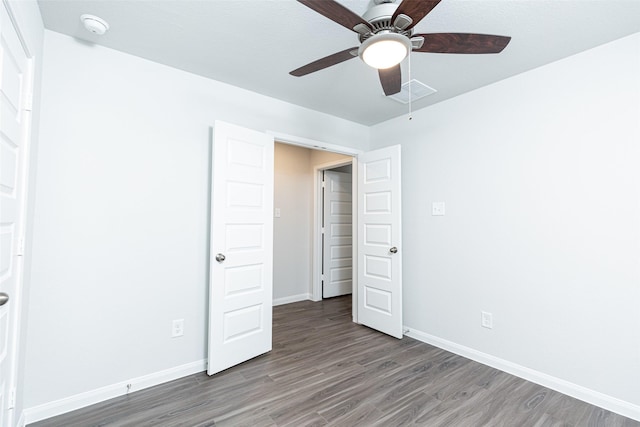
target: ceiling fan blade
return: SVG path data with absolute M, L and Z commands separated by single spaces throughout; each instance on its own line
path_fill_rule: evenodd
M 391 21 L 393 24 L 398 16 L 401 14 L 408 16 L 412 19 L 412 23 L 406 27 L 407 30 L 412 28 L 430 12 L 441 0 L 431 0 L 427 1 L 423 0 L 403 0 L 392 16 Z
M 481 54 L 498 53 L 502 51 L 510 41 L 512 37 L 504 36 L 467 33 L 434 33 L 432 34 L 414 34 L 414 37 L 424 37 L 424 42 L 422 47 L 413 50 L 416 52 L 443 53 L 472 54 Z
M 357 51 L 358 47 L 352 47 L 317 60 L 310 63 L 290 72 L 292 76 L 300 77 L 329 67 L 353 58 L 357 57 L 357 53 L 355 56 L 351 53 Z
M 398 65 L 391 67 L 387 69 L 378 69 L 379 76 L 385 95 L 387 96 L 395 94 L 401 91 L 401 68 L 399 63 Z
M 297 0 L 301 3 L 322 15 L 350 30 L 359 32 L 353 29 L 359 24 L 363 24 L 370 29 L 372 29 L 371 25 L 361 17 L 354 12 L 334 0 Z

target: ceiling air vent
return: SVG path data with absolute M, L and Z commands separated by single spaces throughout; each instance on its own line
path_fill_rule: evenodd
M 392 99 L 403 104 L 408 104 L 410 99 L 414 102 L 419 99 L 427 96 L 437 92 L 437 90 L 426 85 L 414 79 L 402 85 L 401 91 L 395 94 L 388 97 Z

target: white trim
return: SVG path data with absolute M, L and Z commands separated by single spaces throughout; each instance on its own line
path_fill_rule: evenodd
M 295 295 L 279 298 L 273 300 L 273 306 L 277 306 L 296 302 L 308 300 L 311 300 L 311 294 L 307 293 L 305 294 L 301 294 Z
M 364 151 L 361 150 L 341 145 L 327 143 L 320 141 L 286 134 L 275 131 L 267 130 L 265 133 L 274 137 L 274 141 L 286 144 L 300 146 L 312 149 L 327 151 L 352 156 L 356 156 Z
M 544 373 L 517 364 L 479 351 L 426 333 L 405 325 L 405 335 L 418 340 L 470 359 L 543 386 L 583 401 L 635 420 L 640 421 L 640 406 L 619 399 Z
M 322 205 L 320 201 L 322 197 L 323 191 L 322 169 L 314 166 L 313 177 L 314 175 L 313 198 L 313 223 L 312 246 L 312 286 L 311 291 L 312 301 L 320 301 L 322 298 L 322 236 L 323 230 L 320 209 L 322 209 Z
M 128 392 L 137 391 L 190 375 L 206 370 L 206 360 L 203 359 L 198 361 L 178 366 L 165 370 L 124 381 L 72 396 L 26 409 L 23 414 L 24 421 L 28 424 L 59 415 L 120 396 L 126 395 Z M 130 383 L 131 389 L 126 388 Z
M 348 159 L 337 160 L 317 165 L 313 168 L 314 183 L 313 206 L 313 231 L 312 264 L 312 284 L 311 297 L 312 301 L 318 301 L 322 300 L 322 281 L 321 277 L 323 257 L 322 250 L 322 211 L 323 207 L 322 202 L 323 191 L 322 184 L 322 171 L 346 165 L 353 165 L 354 157 Z
M 358 210 L 359 202 L 357 194 L 358 194 L 358 175 L 359 161 L 358 156 L 354 156 L 352 163 L 352 216 L 353 220 L 352 233 L 352 282 L 353 286 L 352 293 L 352 322 L 360 324 L 359 319 L 358 307 L 359 303 L 358 282 L 359 273 L 358 272 L 358 233 L 359 229 L 358 222 Z

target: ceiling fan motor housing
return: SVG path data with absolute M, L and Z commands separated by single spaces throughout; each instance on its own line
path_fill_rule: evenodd
M 398 7 L 398 4 L 388 2 L 376 4 L 365 12 L 362 16 L 364 20 L 370 23 L 373 29 L 370 33 L 365 34 L 359 33 L 359 39 L 361 43 L 376 34 L 383 33 L 395 33 L 410 37 L 413 32 L 413 28 L 406 30 L 402 30 L 395 26 L 391 19 L 393 15 Z M 400 15 L 400 17 L 404 17 L 404 15 Z

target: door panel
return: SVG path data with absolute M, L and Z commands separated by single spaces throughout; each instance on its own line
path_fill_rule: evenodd
M 255 131 L 216 121 L 214 131 L 212 185 L 211 264 L 208 374 L 211 375 L 271 350 L 272 334 L 272 297 L 273 197 L 273 161 L 274 143 L 273 138 Z
M 10 298 L 0 308 L 0 427 L 11 425 L 13 421 L 11 391 L 15 386 L 15 360 L 18 342 L 18 313 L 20 301 L 22 280 L 22 251 L 21 244 L 24 234 L 24 226 L 28 148 L 30 119 L 31 63 L 22 46 L 4 4 L 0 8 L 1 19 L 0 34 L 0 211 L 0 292 Z
M 358 228 L 358 321 L 365 325 L 398 338 L 402 338 L 402 298 L 401 191 L 400 146 L 398 145 L 362 154 L 358 158 Z
M 324 171 L 325 186 L 324 190 L 324 218 L 323 285 L 323 299 L 352 293 L 352 176 L 348 173 L 331 171 Z

